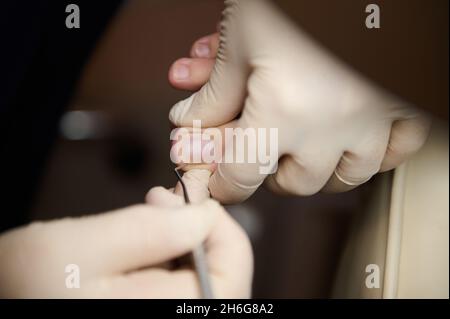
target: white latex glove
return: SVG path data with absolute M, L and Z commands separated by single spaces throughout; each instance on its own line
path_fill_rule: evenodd
M 244 232 L 217 202 L 208 199 L 199 204 L 184 205 L 182 198 L 163 188 L 159 187 L 151 190 L 147 196 L 148 205 L 137 205 L 99 215 L 80 218 L 69 218 L 55 221 L 34 223 L 8 232 L 0 236 L 0 297 L 5 298 L 192 298 L 201 297 L 195 272 L 189 268 L 173 269 L 167 267 L 168 261 L 185 254 L 205 241 L 210 276 L 215 296 L 227 298 L 249 298 L 252 273 L 252 256 L 249 242 Z M 66 280 L 70 274 L 65 272 L 66 265 L 77 264 L 80 272 L 80 288 L 66 288 Z
M 259 0 L 225 1 L 226 7 L 221 27 L 221 41 L 214 69 L 208 82 L 197 93 L 175 105 L 170 112 L 170 120 L 177 126 L 191 127 L 194 120 L 200 119 L 204 127 L 225 126 L 248 128 L 278 128 L 280 160 L 276 174 L 270 176 L 267 180 L 269 187 L 281 193 L 308 195 L 323 190 L 337 192 L 351 189 L 365 182 L 378 172 L 389 170 L 396 167 L 422 146 L 428 134 L 430 122 L 425 115 L 405 102 L 378 87 L 342 63 L 318 45 L 268 1 Z M 224 203 L 242 201 L 251 195 L 267 177 L 259 172 L 260 162 L 239 164 L 219 164 L 209 183 L 209 188 L 213 197 Z

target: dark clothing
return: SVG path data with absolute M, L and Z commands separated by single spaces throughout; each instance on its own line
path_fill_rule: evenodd
M 45 160 L 58 130 L 58 119 L 69 102 L 81 70 L 100 35 L 120 4 L 119 0 L 78 0 L 74 1 L 58 0 L 27 0 L 3 1 L 0 13 L 0 38 L 2 42 L 0 57 L 1 82 L 0 89 L 0 165 L 2 189 L 0 197 L 0 231 L 27 222 L 27 215 L 34 191 L 45 164 Z M 68 29 L 65 22 L 67 15 L 66 6 L 72 2 L 80 7 L 80 29 Z

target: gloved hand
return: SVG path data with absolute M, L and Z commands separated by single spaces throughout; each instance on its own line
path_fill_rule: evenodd
M 186 206 L 181 197 L 158 186 L 147 194 L 147 204 L 137 205 L 98 215 L 80 218 L 69 218 L 55 221 L 34 223 L 8 232 L 0 236 L 0 297 L 5 298 L 196 298 L 200 296 L 196 273 L 190 268 L 175 269 L 168 267 L 169 261 L 191 251 L 195 247 L 205 241 L 212 286 L 217 297 L 249 298 L 252 273 L 252 255 L 248 239 L 242 230 L 215 201 L 209 200 Z M 66 281 L 76 271 L 68 265 L 75 265 L 79 268 L 80 288 L 67 288 Z M 69 279 L 69 287 L 73 287 L 74 282 Z M 198 197 L 193 187 L 193 198 Z
M 267 185 L 277 192 L 302 195 L 308 195 L 322 190 L 336 192 L 349 190 L 365 182 L 378 172 L 395 168 L 422 146 L 428 134 L 430 122 L 426 115 L 399 98 L 390 94 L 348 67 L 318 45 L 267 0 L 228 0 L 221 27 L 220 44 L 215 65 L 208 82 L 196 93 L 175 105 L 170 112 L 170 119 L 176 126 L 189 127 L 193 125 L 193 120 L 201 119 L 203 127 L 225 126 L 245 128 L 278 128 L 280 161 L 276 173 L 267 178 Z M 213 197 L 224 203 L 238 202 L 248 198 L 268 176 L 259 172 L 260 162 L 252 163 L 220 163 L 210 181 L 209 188 Z M 187 81 L 179 85 L 184 88 L 196 87 Z M 200 64 L 198 59 L 192 59 L 191 69 Z M 203 74 L 197 70 L 192 70 L 194 75 Z

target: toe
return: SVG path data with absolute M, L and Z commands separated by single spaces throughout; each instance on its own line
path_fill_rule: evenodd
M 214 66 L 215 59 L 183 58 L 174 62 L 171 67 L 169 71 L 169 81 L 171 85 L 178 89 L 190 90 L 195 91 L 199 89 L 208 81 Z
M 219 33 L 215 33 L 210 35 L 203 37 L 194 42 L 193 46 L 192 46 L 190 54 L 192 58 L 215 58 L 217 54 L 218 49 L 220 40 L 219 39 Z

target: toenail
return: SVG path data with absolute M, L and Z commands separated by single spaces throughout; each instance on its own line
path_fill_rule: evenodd
M 176 80 L 184 80 L 189 78 L 190 74 L 190 72 L 189 67 L 183 64 L 179 64 L 174 67 L 173 75 Z
M 198 43 L 195 48 L 195 52 L 197 56 L 197 57 L 204 58 L 208 58 L 210 55 L 210 49 L 208 44 L 202 43 Z

